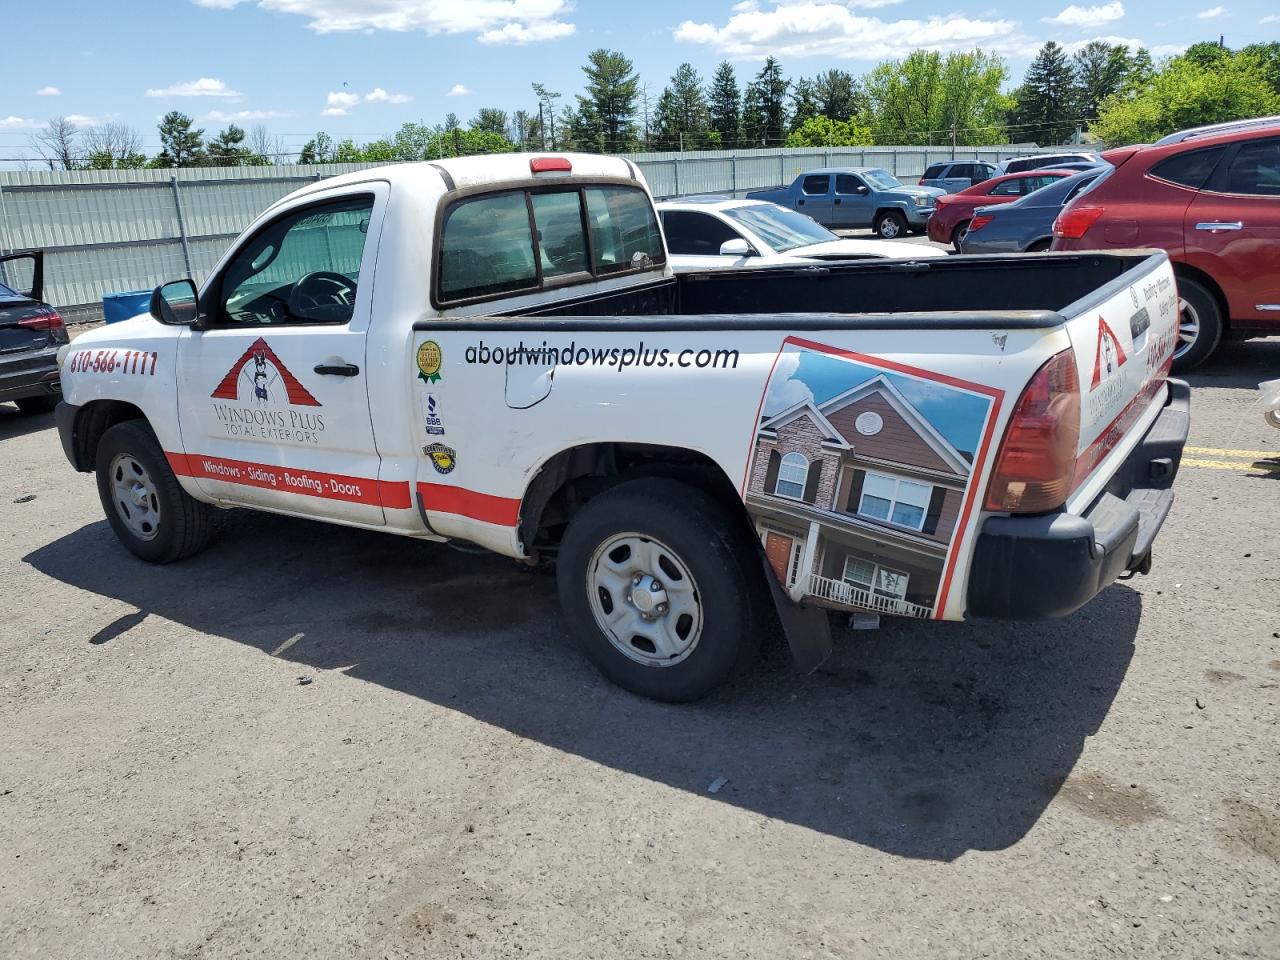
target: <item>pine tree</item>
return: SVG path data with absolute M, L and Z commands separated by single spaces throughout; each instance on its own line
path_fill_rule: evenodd
M 588 64 L 582 68 L 588 79 L 586 96 L 577 96 L 579 106 L 578 113 L 590 134 L 588 142 L 593 148 L 605 152 L 622 152 L 636 147 L 636 131 L 634 121 L 639 84 L 638 76 L 633 70 L 633 62 L 621 53 L 600 48 L 588 54 Z
M 785 101 L 790 84 L 783 76 L 780 65 L 776 58 L 770 56 L 747 90 L 744 106 L 744 134 L 755 146 L 778 146 L 784 142 L 787 130 L 787 117 Z
M 821 115 L 821 108 L 817 94 L 816 83 L 806 78 L 800 78 L 794 83 L 791 95 L 791 105 L 790 127 L 792 131 L 803 125 L 807 120 Z
M 1041 49 L 1028 69 L 1021 87 L 1015 92 L 1016 104 L 1013 115 L 1016 128 L 1011 133 L 1011 139 L 1032 141 L 1043 144 L 1052 144 L 1066 141 L 1073 133 L 1079 108 L 1076 102 L 1076 90 L 1070 64 L 1065 52 L 1055 41 L 1049 41 Z
M 470 128 L 473 131 L 492 133 L 507 138 L 509 120 L 506 112 L 496 108 L 481 108 L 475 118 L 471 121 Z
M 1094 40 L 1085 45 L 1072 57 L 1072 67 L 1077 89 L 1077 98 L 1083 118 L 1092 119 L 1097 117 L 1100 104 L 1107 98 L 1123 88 L 1129 71 L 1129 59 L 1126 46 L 1112 45 L 1100 40 Z
M 253 154 L 244 144 L 246 135 L 243 129 L 231 123 L 227 128 L 220 132 L 217 137 L 209 141 L 207 147 L 208 161 L 210 165 L 221 166 L 237 166 L 247 163 Z
M 727 148 L 736 147 L 741 136 L 741 95 L 733 66 L 727 60 L 720 63 L 713 76 L 708 96 L 710 123 L 712 131 L 719 135 L 721 146 Z
M 657 104 L 655 122 L 659 150 L 686 149 L 706 149 L 709 145 L 711 123 L 708 105 L 702 90 L 701 78 L 691 64 L 683 63 L 678 67 L 669 87 L 665 88 Z
M 813 81 L 820 114 L 834 121 L 845 121 L 855 118 L 865 107 L 865 96 L 861 94 L 857 80 L 848 72 L 838 69 L 830 69 L 817 75 Z
M 162 152 L 157 159 L 162 166 L 181 167 L 199 165 L 204 159 L 203 141 L 204 129 L 192 130 L 193 119 L 178 111 L 170 111 L 161 120 L 158 126 L 159 135 L 163 148 Z

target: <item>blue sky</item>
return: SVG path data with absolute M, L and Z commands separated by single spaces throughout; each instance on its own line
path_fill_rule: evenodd
M 989 398 L 930 381 L 904 375 L 807 349 L 789 347 L 778 361 L 765 403 L 765 416 L 772 415 L 796 402 L 811 397 L 818 405 L 882 373 L 907 399 L 957 450 L 972 453 L 976 451 L 990 403 Z
M 984 0 L 793 0 L 604 2 L 600 0 L 133 0 L 112 2 L 44 0 L 11 4 L 5 14 L 5 33 L 31 41 L 7 45 L 0 95 L 0 159 L 22 154 L 32 133 L 51 116 L 69 116 L 84 126 L 107 120 L 122 121 L 141 130 L 148 153 L 158 148 L 154 122 L 171 108 L 191 114 L 211 133 L 232 121 L 246 127 L 262 122 L 294 150 L 317 129 L 363 141 L 387 134 L 409 119 L 437 123 L 451 110 L 466 122 L 480 106 L 536 109 L 528 84 L 538 80 L 570 97 L 582 89 L 581 67 L 589 50 L 602 46 L 627 52 L 655 97 L 679 63 L 688 59 L 706 77 L 720 59 L 730 58 L 748 76 L 770 52 L 780 57 L 788 76 L 809 75 L 835 65 L 860 74 L 882 58 L 899 57 L 920 46 L 947 51 L 981 46 L 1006 56 L 1016 83 L 1038 45 L 1050 38 L 1072 47 L 1098 37 L 1148 45 L 1158 56 L 1224 33 L 1229 46 L 1280 38 L 1280 11 L 1271 0 L 1081 0 L 1029 0 L 992 6 Z

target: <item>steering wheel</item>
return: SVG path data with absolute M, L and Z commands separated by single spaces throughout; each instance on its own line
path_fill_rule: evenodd
M 291 288 L 288 304 L 289 312 L 296 317 L 317 320 L 341 320 L 350 318 L 355 299 L 356 285 L 350 278 L 334 271 L 317 271 L 301 277 Z

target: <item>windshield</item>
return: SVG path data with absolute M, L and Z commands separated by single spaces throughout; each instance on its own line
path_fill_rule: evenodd
M 898 188 L 903 186 L 902 182 L 887 172 L 881 169 L 865 170 L 860 175 L 879 189 L 885 190 Z
M 839 237 L 803 214 L 772 204 L 759 204 L 726 209 L 722 211 L 725 216 L 753 232 L 776 252 L 786 252 L 800 247 L 839 239 Z

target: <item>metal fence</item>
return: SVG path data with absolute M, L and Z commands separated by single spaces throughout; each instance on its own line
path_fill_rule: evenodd
M 118 171 L 0 171 L 0 253 L 28 250 L 45 250 L 45 296 L 71 323 L 99 319 L 103 294 L 146 289 L 166 280 L 190 276 L 201 282 L 233 239 L 269 204 L 309 182 L 375 165 L 371 164 L 331 164 L 261 167 Z M 885 146 L 858 148 L 780 149 L 631 154 L 658 198 L 707 193 L 740 195 L 749 190 L 789 183 L 802 171 L 820 166 L 878 166 L 911 183 L 932 163 L 950 159 L 995 161 L 1012 155 L 1039 152 L 1035 146 L 1005 145 L 998 147 L 970 148 Z M 24 283 L 11 264 L 8 278 L 0 274 L 0 282 Z

